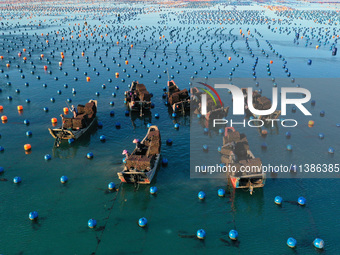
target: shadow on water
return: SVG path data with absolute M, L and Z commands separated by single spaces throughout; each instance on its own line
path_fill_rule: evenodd
M 134 129 L 141 127 L 146 127 L 148 123 L 152 123 L 152 116 L 151 111 L 145 111 L 142 117 L 139 112 L 130 112 L 130 117 L 132 125 Z M 138 121 L 140 124 L 137 126 Z
M 77 140 L 75 141 L 71 144 L 66 140 L 62 140 L 62 141 L 59 147 L 53 146 L 52 151 L 53 156 L 54 158 L 67 159 L 71 159 L 75 157 L 79 148 L 82 147 L 87 147 L 89 146 L 91 141 L 91 137 L 95 135 L 95 134 L 98 129 L 97 125 L 95 124 L 91 129 Z

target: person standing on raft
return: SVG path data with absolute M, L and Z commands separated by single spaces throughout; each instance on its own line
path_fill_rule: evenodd
M 75 108 L 73 104 L 71 107 L 71 112 L 73 113 L 73 117 L 76 118 L 78 114 L 78 113 L 76 106 Z

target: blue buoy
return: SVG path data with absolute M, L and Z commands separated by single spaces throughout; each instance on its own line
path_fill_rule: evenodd
M 282 197 L 278 196 L 276 196 L 274 200 L 275 204 L 280 205 L 281 205 L 283 200 Z
M 285 134 L 287 138 L 290 138 L 291 136 L 291 132 L 287 131 Z
M 204 128 L 204 132 L 206 135 L 209 131 L 209 128 Z
M 288 144 L 286 148 L 287 148 L 288 151 L 292 151 L 292 145 Z
M 108 185 L 108 189 L 111 190 L 115 190 L 115 183 L 114 182 L 110 182 Z
M 229 234 L 229 238 L 232 240 L 237 240 L 238 236 L 238 232 L 235 230 L 230 230 Z
M 207 152 L 209 149 L 208 145 L 203 145 L 203 151 Z
M 147 124 L 147 128 L 149 128 L 153 125 L 150 123 L 149 123 Z
M 206 234 L 205 230 L 201 229 L 200 228 L 197 232 L 196 236 L 198 237 L 196 238 L 203 240 L 204 238 L 205 240 Z
M 3 174 L 4 172 L 4 168 L 2 167 L 0 167 L 0 174 Z
M 153 186 L 151 187 L 150 188 L 150 194 L 155 195 L 156 194 L 158 190 L 157 187 Z
M 174 126 L 175 129 L 179 129 L 179 124 L 177 122 Z
M 307 62 L 308 65 L 311 65 L 312 64 L 312 60 L 310 58 Z
M 129 116 L 130 114 L 130 113 L 127 109 L 125 112 L 125 116 Z
M 201 114 L 197 114 L 197 118 L 200 119 L 201 118 Z
M 326 112 L 322 110 L 321 112 L 320 110 L 320 116 L 323 117 L 324 117 L 325 113 Z
M 311 103 L 312 106 L 315 106 L 316 102 L 315 100 L 312 100 Z
M 157 119 L 161 116 L 157 113 L 155 115 L 156 120 Z
M 30 123 L 28 119 L 25 119 L 24 122 L 24 124 L 28 126 Z
M 224 197 L 226 192 L 225 191 L 225 190 L 221 188 L 222 189 L 218 189 L 218 196 L 220 197 Z
M 0 146 L 0 152 L 4 152 L 4 150 L 5 150 L 3 146 Z
M 92 159 L 94 155 L 92 152 L 88 152 L 86 156 L 88 159 Z
M 63 184 L 67 183 L 68 179 L 68 177 L 66 176 L 61 176 L 60 181 L 62 184 Z
M 18 184 L 22 182 L 22 181 L 21 177 L 17 176 L 13 178 L 13 183 Z
M 298 200 L 298 204 L 304 206 L 306 202 L 306 199 L 303 197 L 299 197 Z
M 47 112 L 49 111 L 48 107 L 44 107 L 43 109 L 46 113 Z
M 44 157 L 44 158 L 46 161 L 51 160 L 51 155 L 50 154 L 46 154 Z
M 144 217 L 143 217 L 139 219 L 138 224 L 139 226 L 143 228 L 146 227 L 147 223 L 147 219 Z
M 206 196 L 204 192 L 202 191 L 201 190 L 198 194 L 198 198 L 202 200 L 205 199 L 205 195 Z
M 174 118 L 178 116 L 177 115 L 176 113 L 172 113 L 172 117 Z
M 318 238 L 316 238 L 313 242 L 314 247 L 315 247 L 319 249 L 323 249 L 324 247 L 324 241 L 322 239 Z
M 320 139 L 324 139 L 324 134 L 323 133 L 319 133 L 318 135 Z
M 168 159 L 166 158 L 162 158 L 162 164 L 163 166 L 167 166 L 168 164 Z
M 222 148 L 220 145 L 217 149 L 219 153 L 220 151 L 221 153 Z
M 169 146 L 171 146 L 173 142 L 172 139 L 171 140 L 170 138 L 166 140 L 166 144 Z
M 224 134 L 224 130 L 222 128 L 220 129 L 219 130 L 219 134 Z
M 290 248 L 295 248 L 297 243 L 297 242 L 294 238 L 290 237 L 289 239 L 288 237 L 287 244 Z
M 33 221 L 38 219 L 38 213 L 39 212 L 33 211 L 29 213 L 29 219 Z
M 91 228 L 95 228 L 97 224 L 97 221 L 94 219 L 89 219 L 88 222 L 88 227 Z
M 68 138 L 68 143 L 71 144 L 75 141 L 74 138 L 70 138 L 69 140 Z
M 328 152 L 328 153 L 333 154 L 334 154 L 335 151 L 333 147 L 329 147 Z
M 103 128 L 103 123 L 100 121 L 98 121 L 97 126 L 99 129 Z
M 106 139 L 105 135 L 101 135 L 100 137 L 100 141 L 103 142 L 107 141 L 106 140 Z
M 112 118 L 115 114 L 115 112 L 114 111 L 110 111 L 110 115 Z
M 27 131 L 26 134 L 26 136 L 31 137 L 32 136 L 32 132 L 31 131 Z

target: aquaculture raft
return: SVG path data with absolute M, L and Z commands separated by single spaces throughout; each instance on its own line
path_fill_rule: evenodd
M 227 174 L 228 180 L 232 185 L 234 189 L 241 188 L 246 188 L 250 190 L 251 194 L 254 188 L 260 188 L 265 185 L 266 175 L 262 170 L 262 163 L 260 158 L 255 158 L 249 147 L 248 141 L 245 134 L 241 134 L 233 129 L 235 128 L 226 127 L 225 132 L 223 139 L 223 145 L 221 149 L 221 162 L 227 165 L 230 165 L 230 169 L 234 168 L 234 171 L 228 171 Z M 243 170 L 247 169 L 247 171 Z
M 130 89 L 130 90 L 125 92 L 125 100 L 127 103 L 129 107 L 130 111 L 140 111 L 142 117 L 144 109 L 145 110 L 150 110 L 151 106 L 151 102 L 152 94 L 149 93 L 146 88 L 144 84 L 140 84 L 137 80 L 136 82 L 132 82 Z
M 167 98 L 168 105 L 172 108 L 173 112 L 180 112 L 184 113 L 188 111 L 190 111 L 190 97 L 188 92 L 187 89 L 180 90 L 173 80 L 171 80 L 167 82 L 168 87 Z
M 153 125 L 149 129 L 146 135 L 140 144 L 139 149 L 137 145 L 132 154 L 127 156 L 125 165 L 124 170 L 118 173 L 118 176 L 121 181 L 125 183 L 144 184 L 150 184 L 155 174 L 159 164 L 161 155 L 160 151 L 161 147 L 161 137 L 160 132 L 157 126 Z
M 271 108 L 272 104 L 270 99 L 266 97 L 261 95 L 258 91 L 254 91 L 252 96 L 252 100 L 254 108 L 258 110 L 268 110 Z M 262 116 L 256 115 L 250 112 L 248 105 L 247 90 L 246 88 L 242 88 L 242 90 L 244 97 L 245 102 L 244 103 L 245 110 L 247 114 L 264 121 L 271 119 L 277 119 L 281 116 L 281 112 L 280 110 L 276 110 L 276 111 L 269 115 L 264 115 Z
M 78 139 L 90 129 L 93 125 L 95 123 L 97 110 L 97 100 L 91 100 L 85 105 L 78 105 L 77 107 L 78 115 L 74 118 L 67 118 L 62 115 L 62 127 L 53 129 L 50 128 L 48 129 L 53 138 L 56 139 L 55 145 L 58 147 L 62 139 Z

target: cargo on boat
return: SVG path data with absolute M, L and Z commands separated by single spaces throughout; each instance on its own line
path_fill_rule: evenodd
M 180 90 L 173 80 L 169 80 L 167 83 L 168 87 L 167 98 L 168 105 L 172 108 L 173 112 L 180 112 L 184 113 L 190 111 L 190 97 L 187 89 Z
M 231 127 L 225 127 L 225 133 L 223 139 L 223 145 L 221 149 L 221 162 L 227 165 L 229 165 L 232 170 L 227 172 L 228 181 L 232 184 L 233 188 L 245 188 L 249 189 L 251 194 L 252 194 L 254 188 L 260 188 L 265 185 L 266 175 L 262 169 L 262 163 L 260 158 L 255 158 L 249 147 L 247 138 L 245 134 L 241 134 Z
M 118 173 L 118 176 L 121 181 L 125 183 L 144 184 L 150 184 L 157 170 L 158 166 L 160 162 L 161 152 L 160 154 L 161 146 L 161 137 L 160 132 L 157 126 L 153 125 L 149 129 L 144 139 L 140 142 L 135 139 L 136 147 L 133 152 L 129 155 L 127 154 L 124 170 Z
M 258 110 L 268 110 L 271 108 L 272 104 L 270 99 L 266 97 L 261 95 L 258 91 L 254 91 L 253 93 L 252 100 L 254 108 Z M 269 115 L 261 115 L 263 116 L 256 115 L 250 112 L 248 105 L 247 90 L 246 88 L 242 88 L 242 90 L 244 97 L 245 102 L 244 103 L 245 110 L 247 114 L 252 116 L 255 118 L 265 121 L 271 119 L 277 119 L 281 116 L 281 112 L 280 110 L 276 110 L 276 111 Z
M 58 128 L 52 129 L 50 128 L 48 129 L 50 133 L 55 140 L 55 144 L 58 148 L 62 139 L 78 139 L 84 134 L 92 127 L 96 120 L 97 106 L 97 100 L 91 100 L 84 105 L 77 105 L 77 117 L 67 118 L 61 115 L 62 119 L 62 126 Z
M 149 93 L 146 88 L 144 84 L 140 84 L 138 81 L 134 81 L 131 85 L 130 90 L 125 92 L 125 101 L 127 102 L 130 111 L 139 111 L 141 115 L 143 115 L 143 111 L 149 111 L 151 107 L 151 102 L 152 94 Z
M 207 107 L 206 113 L 204 116 L 207 121 L 215 119 L 221 119 L 228 116 L 229 108 L 229 106 L 225 107 L 221 105 L 220 101 L 216 101 L 213 97 L 209 96 L 204 92 L 199 91 L 199 89 L 195 87 L 190 88 L 191 99 L 191 103 L 195 108 L 194 113 L 196 114 L 200 114 L 202 113 L 201 104 L 202 106 L 201 98 L 203 94 L 207 95 L 206 97 Z

